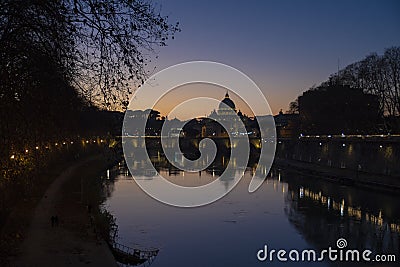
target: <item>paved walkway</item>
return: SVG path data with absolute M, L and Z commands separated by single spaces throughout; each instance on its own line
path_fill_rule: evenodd
M 63 227 L 63 225 L 56 227 L 51 227 L 51 215 L 58 214 L 56 209 L 60 206 L 58 202 L 63 183 L 77 174 L 76 169 L 84 164 L 88 164 L 96 158 L 90 158 L 75 164 L 67 169 L 58 177 L 55 180 L 47 190 L 44 196 L 38 204 L 35 210 L 29 230 L 21 248 L 21 256 L 10 266 L 23 267 L 40 267 L 55 266 L 59 267 L 70 266 L 81 266 L 112 267 L 117 266 L 113 256 L 104 241 L 98 241 L 92 236 L 81 236 L 77 233 Z M 88 215 L 77 214 L 77 217 L 83 217 Z

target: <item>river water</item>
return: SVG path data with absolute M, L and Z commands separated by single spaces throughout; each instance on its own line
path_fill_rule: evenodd
M 108 196 L 105 206 L 115 217 L 119 228 L 118 242 L 131 247 L 140 248 L 159 248 L 160 252 L 151 266 L 157 267 L 180 266 L 324 266 L 343 266 L 352 264 L 344 262 L 332 261 L 313 262 L 295 261 L 279 262 L 275 255 L 272 264 L 269 259 L 262 262 L 257 259 L 257 252 L 267 244 L 268 250 L 295 250 L 313 249 L 318 252 L 329 247 L 337 249 L 336 241 L 340 238 L 346 239 L 348 249 L 370 250 L 375 254 L 395 254 L 399 263 L 400 208 L 398 204 L 400 197 L 393 195 L 368 191 L 349 186 L 337 185 L 319 178 L 313 178 L 278 168 L 273 168 L 262 186 L 255 192 L 250 194 L 247 190 L 252 174 L 252 168 L 248 168 L 239 184 L 225 197 L 214 203 L 199 208 L 179 208 L 166 205 L 155 200 L 142 191 L 131 177 L 122 163 L 104 174 Z M 207 183 L 217 178 L 216 171 L 212 169 L 194 173 L 188 173 L 160 167 L 159 172 L 173 182 L 180 185 L 193 186 Z M 369 263 L 368 266 L 388 266 L 388 263 Z M 145 179 L 153 179 L 147 175 Z M 230 181 L 221 181 L 222 184 Z

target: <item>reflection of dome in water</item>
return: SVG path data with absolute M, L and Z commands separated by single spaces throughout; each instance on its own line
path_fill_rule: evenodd
M 230 112 L 235 111 L 235 106 L 234 102 L 230 99 L 228 92 L 227 92 L 224 99 L 221 102 L 219 106 L 219 114 L 222 111 L 228 111 Z M 228 106 L 229 108 L 225 107 Z

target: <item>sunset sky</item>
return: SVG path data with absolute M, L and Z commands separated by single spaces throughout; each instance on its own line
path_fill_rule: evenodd
M 179 63 L 196 60 L 209 60 L 227 64 L 242 71 L 256 82 L 268 100 L 274 114 L 278 113 L 280 109 L 287 110 L 289 102 L 293 100 L 306 89 L 327 79 L 329 75 L 337 71 L 338 63 L 342 67 L 359 60 L 373 52 L 382 54 L 385 48 L 400 45 L 400 1 L 321 1 L 317 0 L 297 1 L 197 1 L 171 0 L 156 0 L 157 5 L 161 7 L 162 13 L 169 16 L 171 22 L 179 21 L 182 31 L 176 35 L 175 40 L 169 40 L 168 46 L 158 49 L 157 70 Z

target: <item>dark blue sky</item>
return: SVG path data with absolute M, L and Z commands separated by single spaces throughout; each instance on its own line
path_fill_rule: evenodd
M 274 113 L 281 109 L 286 110 L 290 101 L 294 100 L 301 92 L 326 79 L 337 70 L 338 58 L 342 67 L 361 59 L 372 52 L 383 53 L 384 49 L 391 46 L 400 46 L 400 1 L 361 1 L 334 1 L 318 0 L 290 1 L 208 1 L 154 0 L 161 6 L 163 15 L 169 15 L 171 22 L 180 21 L 182 32 L 177 34 L 175 40 L 169 40 L 167 48 L 160 48 L 157 63 L 158 70 L 177 63 L 194 60 L 209 60 L 228 64 L 242 71 L 254 80 L 265 94 Z

